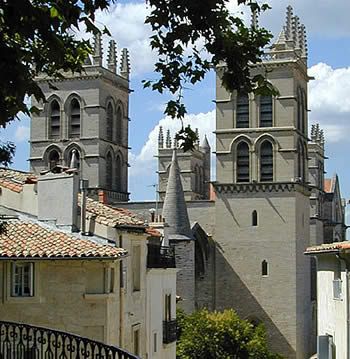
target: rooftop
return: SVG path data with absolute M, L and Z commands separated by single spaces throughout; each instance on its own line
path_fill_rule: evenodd
M 306 249 L 305 254 L 316 254 L 320 253 L 320 254 L 324 253 L 337 252 L 348 252 L 349 249 L 350 251 L 350 241 L 344 241 L 342 242 L 337 242 L 315 246 L 309 247 Z
M 25 259 L 116 259 L 128 255 L 126 250 L 106 244 L 101 244 L 94 242 L 90 239 L 83 239 L 73 235 L 41 225 L 37 222 L 32 222 L 28 220 L 14 219 L 6 220 L 6 224 L 0 233 L 0 259 L 20 258 Z
M 37 180 L 37 176 L 32 173 L 15 170 L 2 167 L 0 167 L 0 186 L 11 190 L 18 193 L 22 191 L 23 189 L 23 185 L 27 183 L 35 183 Z

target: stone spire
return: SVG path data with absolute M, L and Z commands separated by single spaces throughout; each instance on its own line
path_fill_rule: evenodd
M 308 53 L 307 47 L 306 32 L 305 25 L 303 24 L 301 24 L 299 28 L 299 43 L 301 50 L 301 54 L 302 58 L 307 59 Z
M 174 148 L 169 174 L 166 192 L 163 207 L 163 211 L 162 215 L 165 221 L 169 225 L 167 232 L 169 236 L 169 239 L 184 240 L 192 239 L 192 233 L 189 220 L 181 179 L 179 166 L 178 166 L 176 150 Z
M 100 31 L 99 33 L 95 34 L 94 39 L 93 61 L 93 65 L 102 66 L 103 49 L 102 48 L 102 39 Z
M 292 32 L 293 14 L 293 9 L 290 5 L 287 7 L 286 20 L 286 24 L 284 30 L 285 30 L 285 34 L 286 40 L 291 40 L 292 38 Z
M 292 26 L 292 36 L 295 46 L 295 48 L 300 48 L 299 37 L 299 28 L 300 24 L 298 15 L 293 17 Z
M 164 144 L 164 140 L 163 129 L 161 125 L 159 128 L 158 143 L 158 148 L 163 148 Z
M 121 58 L 120 75 L 123 77 L 129 80 L 130 71 L 130 67 L 129 54 L 127 49 L 123 47 L 122 52 Z
M 206 135 L 205 135 L 203 140 L 202 143 L 201 147 L 204 149 L 209 149 L 210 151 L 210 146 Z
M 110 71 L 114 73 L 116 73 L 117 69 L 117 65 L 116 50 L 116 44 L 114 40 L 111 40 L 109 43 L 108 55 L 107 60 L 107 66 Z
M 257 10 L 253 10 L 255 11 L 252 11 L 251 16 L 251 28 L 253 29 L 257 29 L 258 27 L 258 14 Z
M 178 141 L 176 137 L 176 133 L 174 136 L 173 143 L 174 150 L 175 149 L 179 148 L 178 147 Z
M 168 128 L 166 136 L 166 148 L 171 148 L 172 143 L 170 134 L 170 130 Z

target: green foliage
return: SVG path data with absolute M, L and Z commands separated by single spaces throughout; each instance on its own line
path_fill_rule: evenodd
M 225 359 L 275 359 L 282 358 L 280 355 L 271 353 L 268 348 L 266 338 L 266 334 L 263 325 L 259 325 L 255 327 L 247 321 L 241 320 L 233 310 L 225 310 L 222 312 L 210 312 L 205 309 L 186 316 L 181 310 L 177 315 L 179 338 L 177 342 L 177 359 L 212 359 L 216 358 Z

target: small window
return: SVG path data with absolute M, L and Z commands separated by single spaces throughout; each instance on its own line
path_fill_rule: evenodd
M 110 268 L 110 276 L 109 280 L 110 278 L 109 292 L 112 293 L 114 292 L 115 288 L 115 270 L 114 268 Z
M 272 181 L 273 179 L 273 150 L 272 145 L 269 141 L 265 141 L 261 144 L 260 151 L 260 181 Z
M 261 96 L 260 99 L 260 127 L 272 127 L 273 123 L 272 118 L 272 97 L 270 96 Z
M 268 266 L 268 262 L 265 260 L 263 260 L 262 263 L 262 276 L 267 276 L 269 275 L 268 270 L 269 269 Z
M 256 210 L 255 209 L 252 213 L 252 226 L 257 226 L 258 224 L 258 215 Z
M 59 163 L 60 157 L 58 151 L 54 150 L 52 150 L 51 152 L 50 150 L 48 161 L 48 166 L 50 170 L 57 166 Z
M 158 348 L 157 339 L 157 334 L 155 331 L 153 334 L 153 353 L 157 353 L 157 346 Z
M 249 147 L 247 143 L 245 142 L 241 142 L 237 147 L 237 158 L 236 162 L 237 170 L 237 182 L 249 182 L 250 177 L 249 160 Z
M 59 138 L 60 136 L 60 108 L 59 103 L 55 100 L 53 100 L 50 105 L 50 122 L 49 133 L 49 137 L 53 139 L 55 138 Z
M 106 138 L 108 141 L 112 141 L 113 139 L 113 108 L 111 103 L 110 102 L 107 106 L 106 115 Z
M 164 312 L 164 321 L 171 321 L 172 317 L 171 308 L 171 294 L 167 294 L 165 295 Z
M 141 276 L 140 270 L 141 250 L 140 246 L 134 246 L 132 249 L 132 258 L 133 282 L 133 291 L 140 291 L 140 274 Z
M 12 296 L 19 297 L 29 297 L 34 296 L 34 263 L 13 263 L 12 266 Z
M 134 354 L 138 356 L 140 355 L 140 331 L 141 330 L 137 329 L 133 331 L 133 342 Z
M 248 128 L 249 126 L 249 99 L 247 94 L 238 94 L 237 98 L 236 115 L 236 128 Z
M 71 102 L 70 107 L 70 137 L 80 137 L 80 105 L 77 99 L 73 99 Z

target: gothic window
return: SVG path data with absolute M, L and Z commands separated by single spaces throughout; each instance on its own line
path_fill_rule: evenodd
M 57 166 L 59 164 L 60 158 L 59 152 L 56 150 L 52 150 L 49 152 L 48 161 L 48 166 L 50 170 Z
M 113 108 L 111 103 L 108 103 L 106 113 L 106 138 L 108 141 L 112 141 L 113 139 Z
M 261 264 L 262 277 L 263 276 L 267 276 L 269 275 L 268 271 L 269 273 L 268 262 L 265 260 L 263 260 Z
M 302 132 L 304 132 L 304 127 L 303 129 L 304 123 L 303 125 L 304 119 L 304 103 L 302 93 L 302 91 L 300 87 L 298 87 L 297 94 L 297 129 L 301 131 Z
M 50 105 L 49 119 L 50 123 L 49 128 L 49 138 L 53 139 L 55 138 L 59 138 L 60 136 L 60 108 L 59 104 L 57 100 L 53 100 Z
M 71 168 L 75 168 L 79 170 L 80 168 L 80 152 L 75 148 L 73 148 L 69 153 L 67 161 L 67 166 Z
M 261 144 L 260 149 L 260 181 L 272 181 L 273 179 L 273 148 L 271 142 L 267 141 L 265 141 Z
M 122 145 L 122 138 L 123 140 L 122 131 L 122 127 L 123 115 L 121 107 L 119 106 L 117 110 L 116 117 L 116 142 L 121 145 Z
M 115 179 L 116 191 L 121 192 L 122 192 L 122 160 L 120 155 L 118 155 L 116 159 Z
M 238 94 L 237 98 L 236 115 L 236 128 L 248 128 L 249 126 L 249 99 L 247 94 Z
M 106 187 L 109 191 L 112 187 L 112 173 L 113 163 L 112 156 L 110 152 L 109 151 L 106 157 L 106 179 L 105 184 L 106 182 Z
M 252 213 L 252 226 L 257 226 L 258 224 L 258 215 L 256 210 L 255 209 Z
M 261 96 L 260 99 L 260 127 L 272 127 L 273 123 L 272 118 L 272 97 L 270 96 Z
M 249 182 L 250 177 L 249 154 L 249 147 L 247 143 L 245 142 L 240 142 L 238 146 L 237 147 L 237 157 L 236 161 L 237 171 L 237 182 Z
M 73 98 L 70 104 L 70 129 L 69 133 L 70 137 L 80 137 L 80 128 L 81 122 L 80 109 L 80 105 L 77 99 Z

